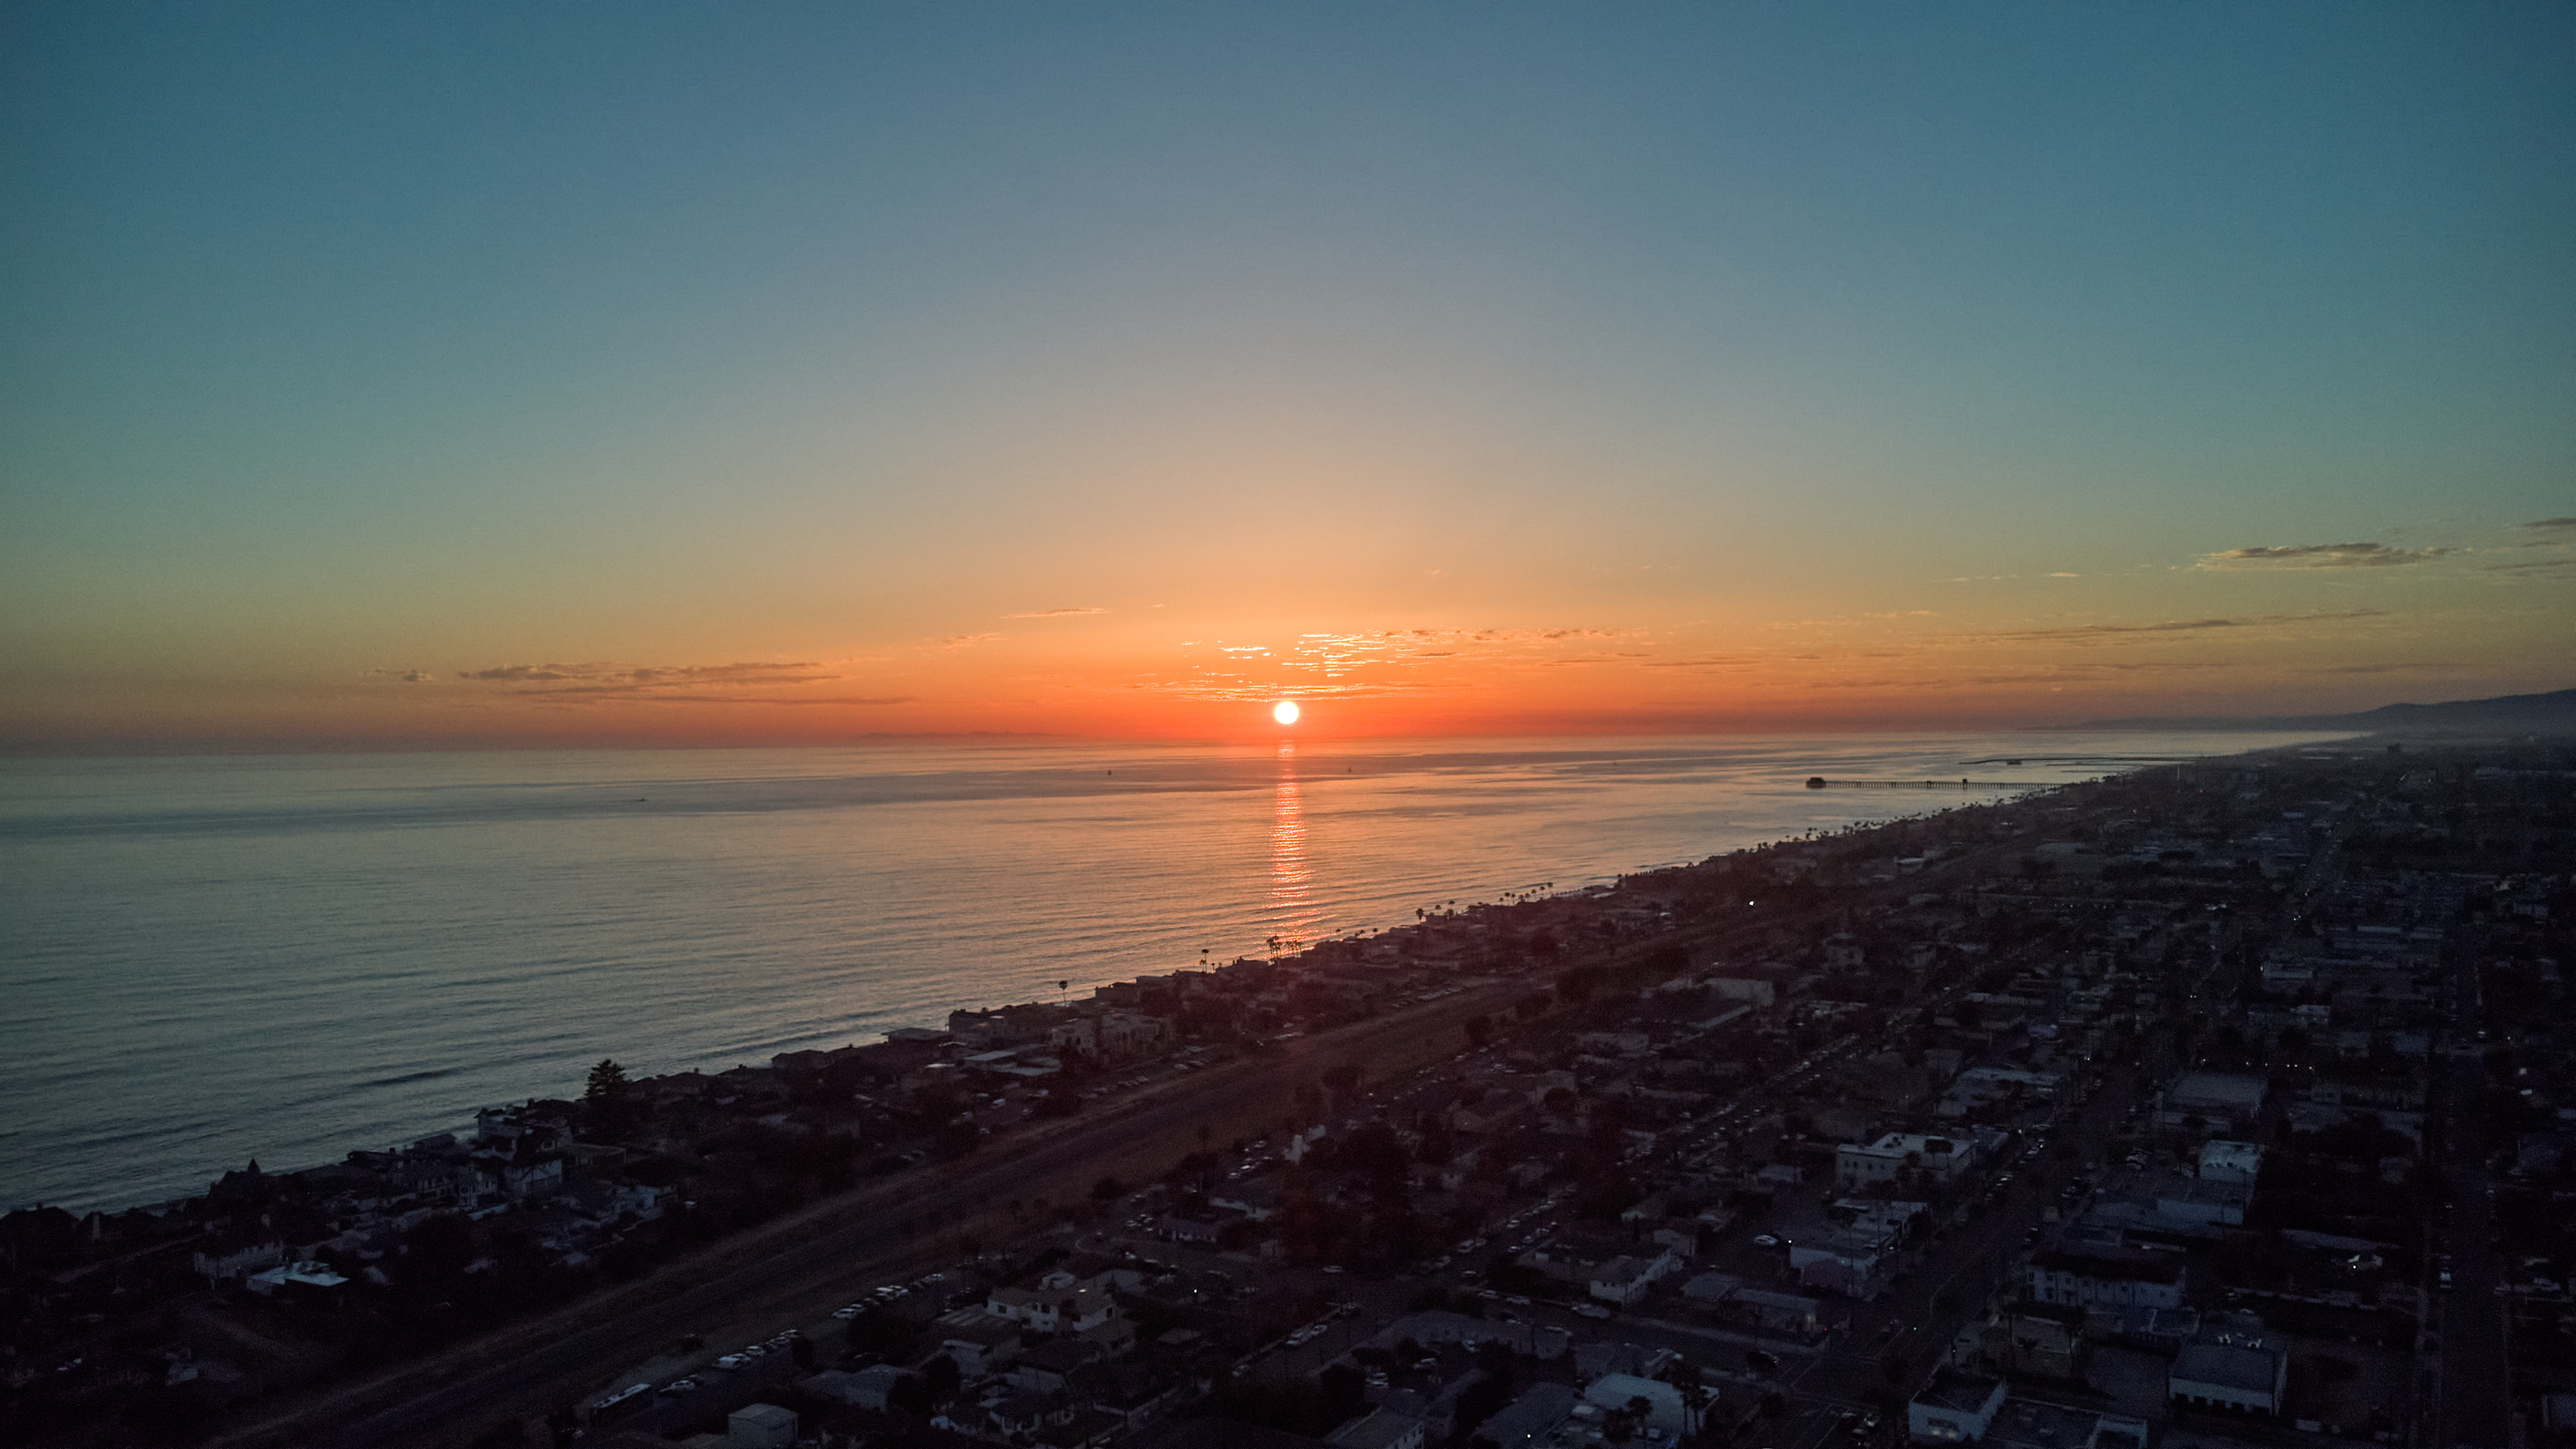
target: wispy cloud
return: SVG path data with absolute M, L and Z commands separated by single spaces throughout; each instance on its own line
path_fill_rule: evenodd
M 578 686 L 595 693 L 717 686 L 733 687 L 805 684 L 839 678 L 813 662 L 777 663 L 735 663 L 719 665 L 687 666 L 632 666 L 610 663 L 556 663 L 507 665 L 460 672 L 454 677 L 463 681 L 542 686 Z
M 916 703 L 916 696 L 855 697 L 845 696 L 779 696 L 679 693 L 644 691 L 618 686 L 574 686 L 562 688 L 515 690 L 509 692 L 569 700 L 617 699 L 638 703 L 797 706 L 822 705 L 859 706 L 889 706 Z
M 382 668 L 372 668 L 363 672 L 363 677 L 391 679 L 401 682 L 413 684 L 435 682 L 437 675 L 416 669 L 408 670 L 398 670 Z
M 502 694 L 568 703 L 659 703 L 793 705 L 889 705 L 913 702 L 909 697 L 750 693 L 834 681 L 844 677 L 809 662 L 740 662 L 711 665 L 634 665 L 606 662 L 511 664 L 457 672 L 452 679 L 470 685 L 496 685 Z M 402 677 L 425 683 L 430 676 L 418 674 Z
M 2519 527 L 2531 530 L 2553 530 L 2576 529 L 2576 517 L 2557 517 L 2522 523 Z
M 1066 607 L 1008 614 L 999 617 L 1006 619 L 1034 619 L 1107 614 L 1112 611 L 1104 607 Z
M 950 649 L 967 648 L 1003 639 L 1008 636 L 998 633 L 987 632 L 944 637 L 940 642 L 943 647 Z
M 2076 643 L 2140 642 L 2162 636 L 2185 635 L 2221 630 L 2268 627 L 2376 617 L 2386 612 L 2375 608 L 2290 615 L 2265 615 L 2242 618 L 2209 618 L 2138 624 L 2093 624 L 1992 632 L 1958 637 L 1997 642 Z
M 2405 566 L 2427 562 L 2463 550 L 2446 547 L 2407 550 L 2372 541 L 2325 544 L 2245 547 L 2202 555 L 2194 566 L 2203 569 L 2229 569 L 2253 567 L 2321 568 Z

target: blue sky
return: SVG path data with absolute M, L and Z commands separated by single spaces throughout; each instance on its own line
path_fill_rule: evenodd
M 1417 631 L 1518 640 L 1347 677 L 1353 728 L 1687 728 L 1806 719 L 1992 721 L 2138 711 L 2144 675 L 1994 639 L 2228 619 L 2159 655 L 2192 710 L 2335 707 L 2565 685 L 2567 607 L 2569 484 L 2576 19 L 2560 6 L 564 6 L 18 6 L 6 19 L 0 383 L 0 652 L 15 739 L 725 738 L 1053 721 L 1090 732 L 1200 731 L 1291 675 L 1212 675 L 1190 650 Z M 908 701 L 821 709 L 503 698 L 458 676 L 514 666 L 701 670 L 752 660 L 810 665 L 820 697 Z M 2358 541 L 2367 555 L 2224 555 Z

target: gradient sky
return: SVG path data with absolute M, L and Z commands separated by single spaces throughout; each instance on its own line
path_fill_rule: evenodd
M 0 31 L 0 745 L 23 750 L 804 741 L 947 730 L 1204 737 L 1261 733 L 1271 699 L 1301 698 L 1309 734 L 1991 726 L 2153 713 L 2303 713 L 2576 685 L 2576 10 L 2562 4 L 500 4 L 128 5 L 12 5 Z

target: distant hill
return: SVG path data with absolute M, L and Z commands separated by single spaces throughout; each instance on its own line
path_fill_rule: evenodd
M 2576 688 L 2555 692 L 2428 704 L 2398 703 L 2359 713 L 2335 715 L 2250 717 L 2142 717 L 2088 721 L 2072 725 L 2035 727 L 2050 730 L 2215 730 L 2352 731 L 2370 733 L 2455 733 L 2576 734 Z

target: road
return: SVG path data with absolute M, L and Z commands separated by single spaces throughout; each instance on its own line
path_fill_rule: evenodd
M 1018 1202 L 1077 1202 L 1101 1175 L 1151 1176 L 1201 1144 L 1272 1131 L 1296 1086 L 1336 1062 L 1357 1061 L 1379 1078 L 1447 1059 L 1463 1047 L 1462 1020 L 1504 1008 L 1533 988 L 1527 981 L 1507 979 L 1163 1083 L 1127 1103 L 1026 1133 L 960 1162 L 871 1185 L 750 1231 L 649 1277 L 360 1383 L 346 1385 L 214 1441 L 228 1449 L 290 1444 L 405 1449 L 455 1442 L 509 1414 L 535 1414 L 623 1386 L 611 1377 L 694 1333 L 716 1346 L 763 1339 L 788 1323 L 814 1318 L 904 1269 L 954 1259 L 957 1234 L 989 1223 L 996 1243 L 1011 1229 L 997 1205 Z
M 2448 1077 L 2449 1187 L 2456 1202 L 2448 1242 L 2455 1289 L 2439 1296 L 2433 1316 L 2440 1336 L 2438 1418 L 2429 1443 L 2438 1446 L 2500 1445 L 2508 1442 L 2510 1379 L 2506 1354 L 2506 1306 L 2500 1295 L 2507 1277 L 2494 1244 L 2493 1188 L 2486 1165 L 2490 1147 L 2474 1106 L 2487 1079 L 2483 1062 L 2473 1053 L 2452 1057 Z

